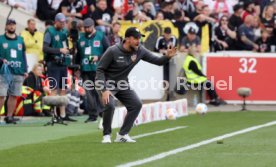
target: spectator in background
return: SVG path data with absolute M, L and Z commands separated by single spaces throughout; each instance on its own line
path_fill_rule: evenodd
M 185 17 L 185 14 L 183 10 L 179 11 L 180 10 L 176 10 L 174 16 L 175 16 L 173 22 L 174 26 L 178 29 L 179 33 L 179 39 L 178 37 L 179 41 L 184 37 L 185 34 L 184 29 L 184 28 L 187 22 L 188 22 L 191 20 L 187 17 Z
M 245 18 L 249 15 L 255 16 L 253 15 L 257 14 L 255 12 L 255 5 L 253 1 L 251 0 L 246 0 L 244 3 L 244 10 L 242 14 L 241 15 L 242 20 L 245 21 Z
M 255 38 L 253 26 L 254 18 L 252 15 L 248 15 L 245 19 L 244 24 L 241 25 L 238 30 L 238 35 L 239 43 L 238 45 L 240 50 L 250 50 L 248 51 L 256 50 L 256 52 L 259 48 L 257 44 L 255 42 Z
M 112 22 L 115 22 L 119 20 L 125 20 L 123 10 L 123 6 L 119 6 L 119 7 L 114 8 L 114 14 L 112 20 Z
M 83 15 L 87 14 L 87 8 L 86 1 L 84 0 L 63 0 L 61 3 L 59 8 L 58 11 L 59 12 L 63 13 L 66 17 L 70 17 L 83 18 Z
M 174 18 L 173 7 L 173 2 L 162 2 L 161 5 L 161 10 L 160 10 L 163 14 L 165 19 L 170 20 L 172 20 Z
M 227 15 L 225 16 L 230 16 L 233 12 L 232 6 L 230 5 L 229 1 L 225 0 L 215 0 L 215 1 L 212 6 L 209 7 L 212 9 L 215 19 L 216 18 L 218 20 L 222 17 L 220 16 Z
M 170 27 L 165 27 L 163 35 L 158 38 L 156 42 L 155 48 L 155 52 L 156 51 L 164 55 L 165 55 L 168 48 L 168 47 L 172 47 L 172 48 L 177 46 L 177 40 L 175 36 L 173 34 L 172 36 L 172 31 Z
M 38 0 L 37 2 L 37 6 L 36 15 L 39 19 L 43 21 L 50 20 L 54 20 L 55 14 L 56 16 L 57 10 L 53 8 L 52 7 L 52 6 L 51 2 L 54 2 L 54 0 L 53 1 L 49 2 L 48 0 Z
M 160 21 L 165 19 L 164 16 L 163 12 L 159 11 L 158 11 L 156 15 L 154 20 L 158 20 L 157 21 L 159 20 Z
M 261 33 L 262 27 L 260 20 L 260 17 L 256 16 L 254 16 L 253 19 L 254 19 L 253 24 L 254 35 L 255 37 L 254 41 L 255 41 L 259 38 L 261 37 Z
M 256 42 L 256 43 L 259 47 L 258 52 L 270 52 L 271 46 L 271 42 L 269 36 L 269 34 L 267 30 L 263 29 L 262 32 L 261 36 Z
M 236 32 L 229 27 L 228 24 L 228 17 L 225 15 L 220 18 L 219 24 L 215 29 L 215 46 L 214 46 L 216 51 L 221 50 L 233 50 L 235 49 L 234 44 L 235 46 L 236 36 Z
M 162 55 L 166 55 L 167 53 L 167 49 L 170 48 L 175 48 L 177 45 L 177 40 L 175 36 L 173 35 L 170 27 L 166 27 L 164 30 L 164 31 L 163 35 L 158 38 L 156 42 L 155 51 L 156 51 L 162 54 Z M 165 82 L 170 83 L 170 64 L 168 61 L 165 65 L 164 63 L 163 78 Z M 165 100 L 169 101 L 170 99 L 169 88 L 165 91 L 167 91 L 167 99 Z
M 113 4 L 113 7 L 116 11 L 116 8 L 122 8 L 121 11 L 123 16 L 126 17 L 127 14 L 128 16 L 128 17 L 124 19 L 128 20 L 132 20 L 133 18 L 133 13 L 134 3 L 132 3 L 131 1 L 127 0 L 114 0 L 112 4 Z M 129 3 L 130 1 L 131 3 Z
M 191 20 L 192 19 L 192 15 L 191 14 L 196 12 L 196 8 L 194 4 L 193 0 L 180 0 L 176 1 L 174 5 L 177 7 L 175 8 L 181 11 L 183 10 L 187 15 L 187 18 L 188 16 Z
M 195 50 L 197 54 L 199 54 L 201 50 L 200 38 L 196 35 L 197 33 L 195 28 L 191 27 L 190 27 L 188 31 L 187 37 L 186 35 L 181 41 L 180 46 L 180 47 L 179 51 L 182 52 L 186 52 L 187 54 L 189 47 L 194 46 L 195 46 L 196 50 Z
M 257 0 L 260 5 L 260 12 L 262 13 L 266 5 L 267 6 L 271 4 L 276 3 L 276 1 L 274 0 L 274 3 L 273 0 Z
M 196 16 L 200 15 L 202 11 L 202 7 L 205 5 L 203 1 L 204 0 L 199 0 L 195 2 L 194 2 L 196 10 L 192 13 L 189 14 L 189 17 L 192 22 L 194 20 Z
M 261 22 L 264 27 L 270 35 L 272 35 L 274 26 L 276 19 L 276 14 L 274 14 L 274 9 L 272 5 L 269 5 L 265 7 L 263 13 L 262 12 Z
M 39 32 L 36 28 L 36 21 L 33 19 L 29 19 L 27 22 L 27 28 L 21 32 L 21 36 L 23 37 L 26 48 L 26 53 L 28 54 L 35 55 L 37 56 L 39 60 L 43 60 L 43 53 L 42 49 L 43 45 L 43 33 Z
M 110 32 L 111 24 L 112 22 L 113 12 L 107 8 L 107 1 L 105 0 L 98 0 L 97 3 L 97 7 L 93 14 L 92 15 L 92 19 L 95 20 L 96 29 L 101 31 L 107 34 Z
M 153 20 L 155 15 L 154 15 L 156 12 L 153 13 L 152 10 L 153 7 L 154 9 L 153 3 L 149 0 L 145 0 L 142 4 L 142 8 L 141 12 L 142 12 L 148 17 L 152 20 Z
M 230 16 L 229 21 L 229 27 L 230 27 L 236 31 L 237 31 L 240 26 L 241 25 L 243 24 L 243 20 L 241 19 L 241 15 L 243 11 L 243 7 L 239 4 L 237 4 L 233 7 L 234 13 Z
M 123 40 L 123 39 L 119 34 L 121 26 L 122 25 L 118 22 L 114 22 L 112 25 L 112 33 L 110 33 L 108 37 L 110 44 L 110 46 L 121 43 Z
M 194 20 L 199 27 L 199 32 L 201 40 L 201 51 L 202 53 L 206 53 L 206 52 L 210 51 L 211 46 L 212 42 L 213 38 L 212 40 L 213 33 L 212 28 L 213 30 L 213 25 L 215 24 L 216 20 L 210 16 L 210 10 L 208 5 L 203 5 L 201 10 L 200 14 L 195 17 Z

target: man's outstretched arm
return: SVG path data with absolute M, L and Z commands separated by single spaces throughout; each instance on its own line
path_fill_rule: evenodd
M 143 55 L 142 60 L 146 61 L 153 64 L 159 65 L 163 65 L 167 63 L 170 59 L 171 58 L 176 55 L 176 47 L 172 48 L 168 48 L 167 50 L 167 54 L 160 57 L 156 56 L 149 51 L 149 50 L 142 46 L 141 51 L 142 53 L 141 54 Z

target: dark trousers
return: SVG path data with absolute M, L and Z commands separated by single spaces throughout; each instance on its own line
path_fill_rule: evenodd
M 208 80 L 204 82 L 199 86 L 196 84 L 194 85 L 196 89 L 197 88 L 201 90 L 199 91 L 203 91 L 206 90 L 208 95 L 211 100 L 214 100 L 218 98 L 218 96 L 214 87 L 212 83 L 210 83 L 212 82 Z M 188 85 L 190 85 L 192 84 L 188 82 Z
M 127 108 L 127 114 L 124 121 L 119 133 L 121 135 L 123 135 L 128 134 L 132 127 L 134 122 L 139 114 L 140 111 L 142 107 L 142 103 L 141 101 L 137 95 L 133 90 L 128 89 L 126 90 L 122 90 L 112 91 L 112 92 L 117 99 Z M 115 102 L 114 97 L 110 96 L 109 103 L 105 105 L 104 104 L 103 117 L 103 126 L 104 130 L 103 131 L 103 135 L 106 135 L 111 134 L 112 130 L 112 121 L 115 108 Z
M 211 100 L 214 100 L 218 98 L 218 96 L 215 89 L 212 89 L 212 85 L 213 86 L 211 82 L 212 81 L 207 80 L 205 83 L 207 90 L 208 95 Z
M 90 118 L 97 118 L 101 112 L 102 112 L 103 108 L 98 92 L 94 89 L 89 88 L 89 89 L 90 90 L 86 89 L 86 93 L 87 107 L 86 105 L 87 112 Z M 93 81 L 94 84 L 95 82 L 95 80 L 96 72 L 92 71 L 90 72 L 82 72 L 82 74 L 83 82 L 88 81 L 86 80 Z

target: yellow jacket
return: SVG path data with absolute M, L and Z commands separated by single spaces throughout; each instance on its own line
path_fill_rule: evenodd
M 43 39 L 44 37 L 43 33 L 39 32 L 40 31 L 35 31 L 33 36 L 26 28 L 25 30 L 21 32 L 21 36 L 23 37 L 26 48 L 26 53 L 29 54 L 33 54 L 38 56 L 39 60 L 43 60 Z

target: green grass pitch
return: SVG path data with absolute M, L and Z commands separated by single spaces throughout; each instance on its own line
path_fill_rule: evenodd
M 192 115 L 180 118 L 174 121 L 160 121 L 134 127 L 129 135 L 134 136 L 180 126 L 187 126 L 187 128 L 180 129 L 166 133 L 158 134 L 137 139 L 137 144 L 123 143 L 101 144 L 102 132 L 97 129 L 97 124 L 87 124 L 83 123 L 85 117 L 80 117 L 78 123 L 72 123 L 67 126 L 58 125 L 45 127 L 41 125 L 49 120 L 47 119 L 40 119 L 36 122 L 23 122 L 16 125 L 8 125 L 0 124 L 0 167 L 103 167 L 114 166 L 142 159 L 164 152 L 189 145 L 218 136 L 276 120 L 276 112 L 212 112 L 204 116 L 198 115 Z M 155 161 L 142 165 L 143 166 L 166 167 L 170 166 L 175 167 L 245 167 L 273 167 L 276 163 L 276 126 L 271 126 L 229 138 L 223 140 L 223 144 L 218 144 L 215 142 L 189 150 Z M 118 129 L 114 129 L 112 137 L 113 140 Z

